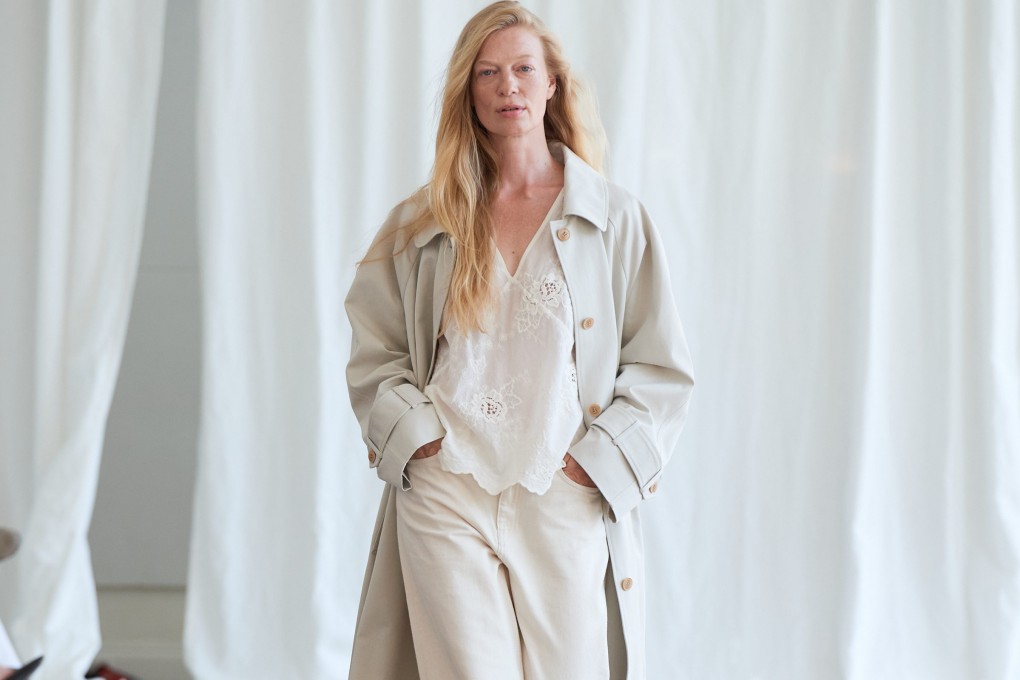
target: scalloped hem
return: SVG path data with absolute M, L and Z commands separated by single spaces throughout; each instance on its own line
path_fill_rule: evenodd
M 440 465 L 443 470 L 455 474 L 464 474 L 471 475 L 479 486 L 490 495 L 498 495 L 507 489 L 518 484 L 528 491 L 537 495 L 543 495 L 549 490 L 556 472 L 555 467 L 546 479 L 536 479 L 535 475 L 525 475 L 524 479 L 508 483 L 498 481 L 491 475 L 482 474 L 477 468 L 477 463 L 460 460 L 446 454 L 445 449 L 440 449 L 438 456 Z

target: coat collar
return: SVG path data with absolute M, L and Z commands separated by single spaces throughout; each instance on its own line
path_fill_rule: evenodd
M 549 147 L 553 157 L 564 165 L 564 192 L 563 213 L 564 217 L 572 215 L 582 217 L 604 232 L 607 227 L 608 213 L 608 190 L 605 178 L 561 142 L 552 142 Z
M 561 142 L 555 141 L 549 144 L 550 151 L 555 159 L 564 165 L 564 182 L 563 217 L 574 215 L 583 218 L 602 231 L 607 228 L 608 212 L 608 192 L 606 180 L 601 175 Z M 414 245 L 419 248 L 423 247 L 443 230 L 434 222 L 413 237 Z

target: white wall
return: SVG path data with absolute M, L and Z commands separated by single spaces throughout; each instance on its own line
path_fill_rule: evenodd
M 195 153 L 195 89 L 197 62 L 197 0 L 175 0 L 167 3 L 164 60 L 143 247 L 124 355 L 108 423 L 100 480 L 90 536 L 96 580 L 101 585 L 182 585 L 186 578 L 200 393 L 200 305 L 196 234 Z

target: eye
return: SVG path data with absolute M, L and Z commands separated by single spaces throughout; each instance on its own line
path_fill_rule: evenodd
M 523 65 L 525 66 L 521 66 L 519 70 L 523 71 L 524 72 L 532 72 L 536 69 L 532 66 L 528 65 Z
M 496 72 L 492 69 L 484 69 L 480 71 L 479 72 L 479 76 L 490 76 Z

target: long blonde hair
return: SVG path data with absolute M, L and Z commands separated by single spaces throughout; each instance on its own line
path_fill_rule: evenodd
M 484 42 L 492 33 L 513 26 L 529 28 L 542 41 L 547 69 L 556 82 L 555 92 L 547 104 L 544 122 L 546 139 L 561 142 L 597 170 L 601 171 L 606 147 L 605 133 L 591 92 L 573 76 L 559 41 L 534 13 L 513 0 L 502 0 L 485 7 L 466 24 L 459 37 L 448 65 L 442 98 L 434 165 L 429 183 L 422 188 L 428 207 L 409 227 L 411 237 L 435 221 L 455 242 L 456 254 L 446 311 L 451 321 L 462 330 L 481 329 L 486 305 L 490 298 L 490 275 L 493 262 L 492 225 L 489 211 L 491 199 L 498 185 L 498 165 L 495 151 L 473 109 L 471 98 L 471 81 L 474 64 Z

